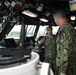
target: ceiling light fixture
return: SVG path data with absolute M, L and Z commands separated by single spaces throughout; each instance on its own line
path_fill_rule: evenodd
M 40 20 L 44 22 L 48 22 L 48 20 L 44 18 L 40 18 Z
M 75 16 L 72 16 L 70 17 L 73 22 L 76 18 Z
M 34 18 L 38 16 L 38 15 L 28 10 L 25 10 L 21 13 L 23 14 L 31 17 L 35 17 Z

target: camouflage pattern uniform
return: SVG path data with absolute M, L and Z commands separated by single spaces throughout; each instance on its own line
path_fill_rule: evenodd
M 56 37 L 57 51 L 56 62 L 57 70 L 58 74 L 55 75 L 60 75 L 61 72 L 66 73 L 66 75 L 76 75 L 74 72 L 75 68 L 75 63 L 74 59 L 75 61 L 74 57 L 75 59 L 74 53 L 76 52 L 75 49 L 75 44 L 76 46 L 75 41 L 75 31 L 73 27 L 68 23 L 64 23 L 59 29 L 56 36 L 57 38 Z
M 56 41 L 55 43 L 56 39 L 55 41 L 55 36 L 52 35 L 51 37 L 46 36 L 42 39 L 45 49 L 45 62 L 51 63 L 50 64 L 50 66 L 53 70 L 54 71 L 55 64 L 56 56 L 56 46 L 55 48 Z

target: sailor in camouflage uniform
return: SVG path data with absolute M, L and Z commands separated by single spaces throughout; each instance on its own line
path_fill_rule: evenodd
M 43 44 L 45 48 L 45 62 L 46 62 L 50 63 L 50 67 L 51 67 L 53 71 L 55 71 L 54 68 L 55 68 L 55 64 L 56 54 L 56 50 L 55 43 L 56 45 L 55 41 L 55 37 L 52 33 L 52 28 L 50 27 L 48 27 L 46 28 L 47 36 L 46 36 L 42 39 L 39 41 L 38 42 L 39 44 Z
M 62 10 L 59 10 L 55 11 L 54 16 L 54 20 L 56 24 L 60 26 L 60 27 L 57 33 L 56 38 L 57 53 L 56 60 L 57 71 L 56 75 L 76 75 L 74 72 L 75 70 L 75 62 L 74 59 L 75 61 L 74 53 L 76 52 L 75 49 L 75 44 L 76 46 L 75 42 L 75 38 L 76 40 L 75 35 L 75 31 L 73 27 L 72 27 L 70 23 L 67 22 L 65 11 L 61 9 Z

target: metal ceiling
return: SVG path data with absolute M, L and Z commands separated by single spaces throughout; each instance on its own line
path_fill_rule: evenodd
M 19 21 L 20 24 L 22 21 L 22 18 L 24 18 L 24 21 L 23 22 L 26 24 L 37 25 L 38 21 L 39 21 L 40 24 L 44 25 L 47 24 L 45 25 L 52 23 L 52 18 L 53 12 L 57 9 L 61 8 L 65 10 L 66 10 L 66 11 L 70 17 L 70 15 L 76 15 L 76 12 L 74 11 L 71 12 L 70 9 L 69 5 L 69 1 L 72 1 L 70 0 L 4 0 L 0 1 L 0 20 L 1 18 L 0 22 L 3 18 L 3 16 L 9 16 L 11 20 L 12 19 L 14 18 Z M 38 16 L 37 18 L 32 18 L 22 14 L 23 9 L 24 10 L 30 10 L 36 13 Z M 45 23 L 41 21 L 40 22 L 39 19 L 40 17 L 44 17 L 48 19 L 50 21 L 46 23 Z M 38 8 L 41 6 L 41 9 Z M 14 5 L 13 3 L 14 1 Z

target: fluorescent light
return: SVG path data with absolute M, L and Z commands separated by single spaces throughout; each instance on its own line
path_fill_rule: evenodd
M 44 18 L 40 18 L 40 20 L 44 22 L 48 22 L 48 20 Z
M 32 17 L 37 17 L 37 14 L 34 13 L 28 10 L 21 12 L 25 15 Z
M 70 17 L 72 21 L 76 19 L 76 17 L 74 16 L 72 16 Z

